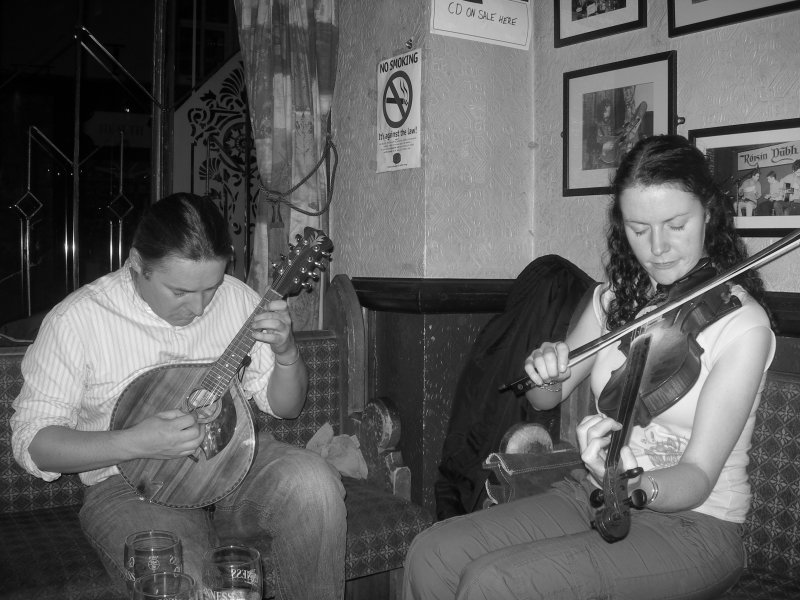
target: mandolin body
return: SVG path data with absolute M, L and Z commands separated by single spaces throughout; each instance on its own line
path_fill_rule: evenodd
M 121 463 L 117 466 L 125 480 L 145 500 L 176 508 L 196 508 L 213 504 L 233 492 L 243 480 L 252 465 L 256 450 L 254 418 L 240 385 L 237 376 L 255 342 L 250 328 L 254 316 L 269 309 L 269 302 L 297 293 L 309 285 L 307 279 L 316 279 L 315 269 L 323 268 L 322 259 L 329 259 L 333 246 L 331 240 L 321 231 L 306 227 L 304 236 L 296 235 L 297 243 L 274 269 L 272 283 L 258 305 L 217 361 L 204 364 L 173 364 L 161 366 L 145 372 L 133 380 L 125 389 L 118 400 L 111 416 L 110 430 L 126 429 L 159 412 L 175 409 L 194 414 L 205 429 L 205 437 L 199 449 L 190 457 L 170 459 L 135 459 Z
M 232 492 L 243 480 L 252 464 L 256 447 L 254 419 L 249 405 L 235 376 L 218 401 L 221 412 L 207 424 L 207 438 L 216 436 L 215 432 L 222 432 L 225 439 L 224 447 L 214 452 L 197 451 L 193 457 L 169 459 L 134 459 L 120 463 L 118 467 L 124 479 L 145 499 L 155 503 L 176 508 L 198 508 L 217 502 Z M 201 387 L 200 383 L 211 368 L 212 364 L 176 364 L 157 367 L 142 374 L 129 384 L 118 399 L 111 418 L 111 430 L 126 429 L 159 412 L 172 409 L 183 409 L 187 398 Z

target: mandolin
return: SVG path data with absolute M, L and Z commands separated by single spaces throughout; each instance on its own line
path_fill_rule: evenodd
M 198 422 L 205 426 L 205 437 L 197 451 L 187 458 L 163 459 L 134 459 L 120 463 L 118 467 L 124 479 L 142 498 L 155 503 L 176 508 L 198 508 L 219 501 L 237 488 L 251 467 L 256 449 L 254 418 L 237 376 L 255 342 L 251 334 L 250 323 L 271 302 L 310 288 L 309 279 L 318 280 L 316 269 L 324 269 L 323 259 L 329 259 L 333 246 L 331 240 L 321 231 L 306 227 L 303 236 L 296 236 L 297 243 L 274 269 L 271 285 L 255 309 L 223 353 L 215 362 L 202 364 L 173 364 L 156 367 L 140 375 L 127 386 L 117 401 L 111 417 L 111 430 L 126 429 L 159 412 L 177 408 L 187 413 L 194 413 Z

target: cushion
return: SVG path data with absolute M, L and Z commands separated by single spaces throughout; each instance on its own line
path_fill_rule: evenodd
M 79 505 L 82 501 L 83 485 L 76 475 L 63 476 L 54 482 L 49 483 L 28 474 L 16 463 L 11 450 L 11 433 L 9 421 L 13 413 L 12 404 L 22 385 L 22 378 L 19 365 L 26 348 L 0 348 L 0 513 L 8 513 L 18 511 L 29 511 L 68 505 Z
M 345 503 L 348 516 L 346 550 L 345 579 L 349 580 L 402 567 L 407 550 L 414 537 L 433 523 L 432 516 L 422 507 L 380 490 L 365 481 L 347 477 L 342 477 L 346 493 Z M 269 552 L 270 540 L 253 538 L 248 540 L 223 540 L 223 543 L 242 543 L 256 547 L 264 558 L 264 579 L 265 597 L 271 597 L 274 592 L 275 580 Z
M 101 562 L 81 531 L 78 514 L 80 507 L 76 505 L 7 514 L 0 514 L 0 529 L 3 533 L 3 542 L 0 546 L 0 577 L 3 600 L 74 600 L 109 600 L 119 597 Z
M 423 507 L 382 491 L 363 481 L 350 478 L 343 478 L 347 494 L 345 502 L 349 515 L 359 515 L 357 520 L 348 519 L 347 554 L 345 569 L 345 576 L 347 580 L 370 574 L 402 567 L 409 546 L 414 537 L 433 523 L 433 517 Z
M 734 588 L 723 596 L 721 600 L 795 600 L 800 597 L 800 583 L 788 577 L 784 574 L 780 574 L 770 571 L 755 569 L 748 569 Z
M 68 506 L 0 515 L 0 529 L 3 533 L 3 542 L 0 546 L 0 579 L 3 583 L 3 600 L 50 600 L 105 600 L 119 597 L 93 548 L 85 538 L 81 530 L 78 516 L 79 506 Z M 377 489 L 361 480 L 343 478 L 347 493 L 348 531 L 345 577 L 351 579 L 401 567 L 408 548 L 414 537 L 432 523 L 432 516 L 421 507 Z M 270 542 L 249 540 L 251 544 L 259 548 L 265 556 L 265 597 L 271 597 L 274 589 L 274 576 L 268 552 Z
M 800 375 L 769 371 L 758 412 L 750 456 L 749 474 L 753 492 L 752 506 L 746 522 L 744 540 L 750 568 L 756 571 L 770 571 L 800 581 L 800 495 L 797 490 L 800 479 Z

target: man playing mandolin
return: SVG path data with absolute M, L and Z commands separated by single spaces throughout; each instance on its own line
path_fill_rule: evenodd
M 13 448 L 18 462 L 31 473 L 50 482 L 63 473 L 78 473 L 87 486 L 80 514 L 82 527 L 122 592 L 125 588 L 123 557 L 125 536 L 140 530 L 161 529 L 176 532 L 183 544 L 184 570 L 200 582 L 202 555 L 211 546 L 269 536 L 276 570 L 278 599 L 341 599 L 344 583 L 345 523 L 344 490 L 337 472 L 317 454 L 276 441 L 270 434 L 254 435 L 246 398 L 252 396 L 259 409 L 280 418 L 296 417 L 304 405 L 308 373 L 294 338 L 290 314 L 281 294 L 263 298 L 242 282 L 225 274 L 233 250 L 227 224 L 211 199 L 176 193 L 150 206 L 137 228 L 128 260 L 121 269 L 80 288 L 49 312 L 22 363 L 24 385 L 13 406 Z M 199 481 L 173 481 L 164 476 L 161 465 L 176 465 L 183 469 L 222 464 Z M 245 346 L 230 370 L 233 379 L 216 392 L 213 384 L 229 365 L 222 358 L 233 338 Z M 212 491 L 211 502 L 180 499 L 213 489 L 223 481 L 223 492 Z M 187 400 L 182 390 L 202 386 L 210 392 Z M 120 426 L 119 412 L 131 418 Z
M 615 418 L 630 401 L 641 412 L 649 373 L 656 373 L 663 364 L 648 364 L 667 335 L 669 318 L 631 330 L 625 337 L 572 364 L 570 352 L 632 322 L 649 302 L 680 288 L 683 279 L 711 271 L 710 280 L 746 259 L 744 244 L 737 234 L 723 194 L 715 184 L 702 153 L 680 136 L 652 136 L 638 142 L 621 162 L 613 181 L 607 238 L 607 283 L 599 285 L 565 341 L 543 343 L 525 361 L 525 370 L 532 385 L 525 395 L 536 409 L 556 407 L 587 376 L 600 409 L 580 422 L 576 434 L 588 475 L 578 480 L 568 477 L 539 494 L 445 521 L 416 537 L 406 561 L 404 598 L 434 599 L 585 598 L 641 599 L 719 597 L 739 579 L 746 558 L 739 532 L 750 505 L 751 494 L 746 471 L 747 457 L 764 375 L 774 355 L 775 339 L 766 310 L 762 307 L 763 283 L 751 270 L 702 295 L 703 300 L 718 301 L 721 310 L 696 329 L 695 363 L 699 368 L 675 396 L 651 412 L 649 406 L 630 423 L 629 438 L 613 441 L 624 425 Z M 619 369 L 624 375 L 619 412 L 608 410 L 603 401 L 621 379 L 611 375 Z M 620 512 L 602 524 L 598 500 L 607 508 L 615 503 Z M 619 535 L 608 535 L 618 525 L 625 525 Z

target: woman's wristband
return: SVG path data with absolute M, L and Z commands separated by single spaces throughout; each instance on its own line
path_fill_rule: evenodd
M 562 382 L 558 381 L 553 381 L 548 383 L 543 383 L 539 388 L 545 391 L 554 393 L 561 392 L 562 388 Z
M 658 496 L 659 492 L 659 488 L 658 484 L 651 474 L 647 474 L 646 477 L 650 482 L 652 487 L 652 491 L 647 500 L 646 505 L 649 506 L 655 501 Z
M 638 509 L 642 509 L 652 504 L 657 498 L 659 494 L 659 487 L 657 482 L 651 474 L 645 474 L 651 485 L 651 490 L 650 494 L 640 487 L 634 490 L 633 491 L 629 499 L 632 506 Z

